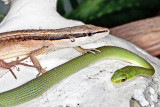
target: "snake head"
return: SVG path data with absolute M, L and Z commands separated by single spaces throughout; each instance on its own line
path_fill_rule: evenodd
M 129 80 L 133 77 L 132 74 L 130 67 L 125 67 L 123 68 L 118 70 L 114 72 L 114 73 L 111 79 L 111 82 L 115 84 L 119 84 L 123 82 L 125 82 Z

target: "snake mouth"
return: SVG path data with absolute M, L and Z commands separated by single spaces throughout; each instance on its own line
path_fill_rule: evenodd
M 122 82 L 116 82 L 111 79 L 111 81 L 112 83 L 117 85 L 121 83 Z

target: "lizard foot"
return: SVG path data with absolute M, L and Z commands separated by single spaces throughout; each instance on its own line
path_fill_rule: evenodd
M 91 52 L 90 53 L 96 54 L 94 53 L 96 52 L 102 52 L 100 50 L 94 49 L 83 49 L 82 47 L 78 46 L 73 48 L 75 49 L 79 52 L 83 54 Z

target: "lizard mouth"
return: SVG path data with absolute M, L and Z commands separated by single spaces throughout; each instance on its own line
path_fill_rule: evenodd
M 109 30 L 105 30 L 103 31 L 99 31 L 92 33 L 95 34 L 108 32 L 109 34 Z

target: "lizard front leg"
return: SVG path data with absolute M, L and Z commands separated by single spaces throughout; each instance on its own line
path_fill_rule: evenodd
M 29 56 L 31 60 L 34 65 L 34 66 L 38 71 L 39 73 L 38 72 L 37 77 L 41 75 L 40 74 L 42 74 L 46 72 L 41 66 L 39 62 L 36 57 L 36 56 L 45 52 L 49 50 L 49 46 L 45 46 L 41 48 L 33 51 L 29 54 Z M 95 51 L 101 52 L 99 50 L 93 49 L 84 49 L 79 46 L 73 48 L 75 49 L 79 52 L 83 54 L 89 52 L 93 53 L 94 54 L 95 54 L 94 50 Z
M 45 46 L 39 49 L 35 50 L 29 54 L 29 56 L 31 60 L 34 65 L 34 66 L 38 71 L 39 73 L 38 72 L 37 77 L 41 75 L 40 74 L 42 74 L 46 72 L 41 66 L 39 62 L 36 57 L 36 56 L 45 52 L 46 52 L 47 49 L 48 51 L 48 46 Z

